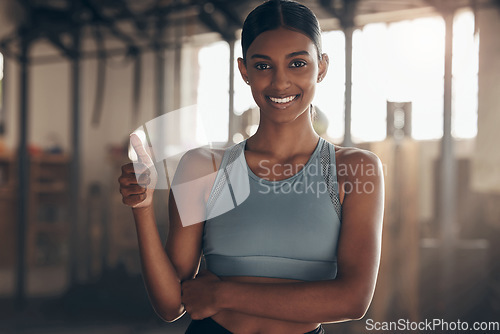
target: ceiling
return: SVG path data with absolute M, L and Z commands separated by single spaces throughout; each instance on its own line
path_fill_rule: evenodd
M 28 43 L 36 43 L 41 40 L 50 42 L 51 47 L 62 55 L 70 58 L 80 54 L 77 50 L 86 50 L 96 55 L 100 53 L 136 53 L 146 49 L 158 49 L 174 47 L 189 37 L 215 31 L 222 39 L 229 40 L 235 39 L 245 17 L 262 0 L 140 0 L 19 0 L 10 2 L 8 9 L 10 19 L 14 21 L 16 28 L 0 40 L 0 50 L 7 55 L 17 56 L 22 35 Z M 485 6 L 500 2 L 496 0 L 303 0 L 302 2 L 313 10 L 322 24 L 323 30 L 339 29 L 343 26 L 361 26 L 371 22 L 382 22 L 397 21 L 422 16 L 429 16 L 453 8 Z

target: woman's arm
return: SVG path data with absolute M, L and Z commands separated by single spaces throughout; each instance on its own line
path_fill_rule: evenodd
M 154 309 L 159 316 L 166 321 L 173 321 L 180 317 L 184 312 L 180 299 L 181 293 L 180 278 L 175 268 L 164 249 L 160 239 L 152 206 L 143 208 L 132 208 L 136 226 L 141 262 L 143 278 L 149 298 Z
M 131 137 L 132 143 L 138 154 L 140 162 L 134 164 L 130 163 L 122 167 L 122 174 L 119 179 L 120 187 L 124 203 L 132 207 L 136 227 L 144 282 L 152 305 L 158 315 L 166 321 L 174 321 L 184 313 L 184 308 L 181 303 L 181 281 L 193 278 L 198 269 L 200 255 L 202 224 L 197 224 L 183 229 L 174 198 L 170 193 L 169 200 L 169 216 L 170 226 L 166 250 L 163 246 L 158 231 L 152 202 L 156 175 L 152 161 L 137 138 Z M 202 206 L 193 206 L 193 210 L 200 210 Z M 137 181 L 136 174 L 141 175 Z M 193 197 L 193 203 L 198 198 Z M 189 172 L 189 167 L 184 169 Z
M 157 314 L 166 321 L 174 321 L 184 314 L 184 308 L 181 302 L 181 287 L 180 283 L 184 280 L 191 279 L 195 276 L 199 266 L 200 258 L 201 237 L 203 224 L 198 224 L 186 227 L 182 226 L 175 203 L 174 196 L 170 193 L 169 200 L 169 209 L 170 227 L 165 249 L 163 247 L 157 229 L 152 207 L 138 209 L 133 208 L 137 231 L 143 277 L 150 300 Z
M 339 181 L 344 187 L 342 224 L 338 248 L 338 274 L 336 280 L 277 284 L 260 284 L 219 281 L 209 274 L 193 280 L 183 283 L 183 302 L 190 311 L 190 315 L 195 319 L 210 316 L 209 313 L 224 309 L 269 318 L 299 322 L 335 322 L 361 318 L 366 312 L 373 296 L 380 258 L 384 195 L 383 172 L 379 159 L 372 153 L 354 149 L 345 149 L 344 153 L 339 154 L 337 161 L 338 172 L 340 165 L 345 165 L 347 175 Z

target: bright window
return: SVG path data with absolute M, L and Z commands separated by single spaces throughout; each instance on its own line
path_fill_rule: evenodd
M 330 138 L 335 139 L 336 142 L 340 142 L 344 135 L 344 98 L 345 76 L 345 41 L 344 34 L 340 31 L 323 32 L 323 52 L 328 54 L 329 58 L 329 67 L 328 72 L 324 79 L 317 87 L 314 103 L 321 111 L 325 113 L 329 121 L 328 125 L 327 134 Z
M 228 95 L 229 87 L 229 45 L 223 41 L 219 41 L 209 45 L 201 49 L 198 56 L 199 70 L 198 96 L 197 98 L 198 112 L 202 117 L 203 127 L 210 142 L 226 142 L 228 138 L 228 130 L 229 118 L 228 114 L 229 106 L 229 99 Z
M 256 107 L 256 104 L 251 93 L 250 87 L 246 84 L 242 78 L 238 68 L 237 58 L 242 57 L 241 39 L 235 42 L 235 58 L 234 71 L 235 75 L 234 82 L 234 88 L 235 92 L 234 99 L 234 108 L 235 114 L 240 115 L 249 109 Z
M 352 133 L 354 141 L 371 141 L 384 139 L 386 132 L 386 101 L 403 102 L 412 102 L 412 138 L 421 140 L 442 138 L 443 131 L 444 64 L 445 27 L 442 17 L 431 17 L 389 24 L 371 24 L 355 32 L 353 39 L 353 81 L 352 112 Z M 471 138 L 477 134 L 477 103 L 478 43 L 474 36 L 474 18 L 472 12 L 463 12 L 456 16 L 454 25 L 453 52 L 453 122 L 452 131 L 456 138 Z
M 453 66 L 453 86 L 452 135 L 458 138 L 474 138 L 477 134 L 477 129 L 478 87 L 478 79 L 479 35 L 474 35 L 474 16 L 472 12 L 465 12 L 456 16 L 454 30 L 453 53 L 454 51 Z
M 355 31 L 353 38 L 352 135 L 355 142 L 383 140 L 386 136 L 387 101 L 412 103 L 412 138 L 419 140 L 438 139 L 442 137 L 443 125 L 445 24 L 441 17 L 429 17 L 389 24 L 381 23 L 367 25 L 361 30 Z M 478 50 L 478 38 L 474 34 L 474 16 L 469 10 L 456 15 L 454 24 L 453 59 L 452 133 L 457 138 L 471 138 L 477 135 Z M 212 133 L 218 133 L 217 140 L 223 141 L 227 140 L 229 69 L 229 45 L 225 42 L 217 42 L 201 49 L 199 54 L 200 78 L 198 89 L 198 109 L 213 115 L 206 126 L 212 129 Z M 328 136 L 340 142 L 344 134 L 345 49 L 344 34 L 338 30 L 323 33 L 323 51 L 329 55 L 330 65 L 327 77 L 318 85 L 314 103 L 329 119 Z M 255 105 L 249 88 L 241 78 L 235 61 L 235 86 L 234 109 L 237 116 Z M 241 57 L 241 48 L 238 40 L 235 45 L 235 58 Z

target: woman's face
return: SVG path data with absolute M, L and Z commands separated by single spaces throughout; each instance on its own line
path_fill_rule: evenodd
M 240 71 L 244 80 L 249 82 L 254 99 L 261 111 L 261 116 L 276 122 L 283 123 L 293 121 L 308 110 L 314 96 L 316 83 L 320 81 L 326 73 L 328 65 L 328 59 L 326 53 L 319 61 L 315 44 L 304 34 L 284 28 L 267 31 L 258 36 L 249 47 L 246 56 L 246 66 L 241 58 L 238 61 Z

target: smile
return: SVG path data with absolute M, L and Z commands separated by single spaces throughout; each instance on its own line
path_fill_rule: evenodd
M 273 97 L 269 96 L 268 98 L 273 102 L 275 103 L 282 104 L 288 103 L 296 99 L 299 95 L 292 95 L 294 96 L 290 96 L 282 98 Z

